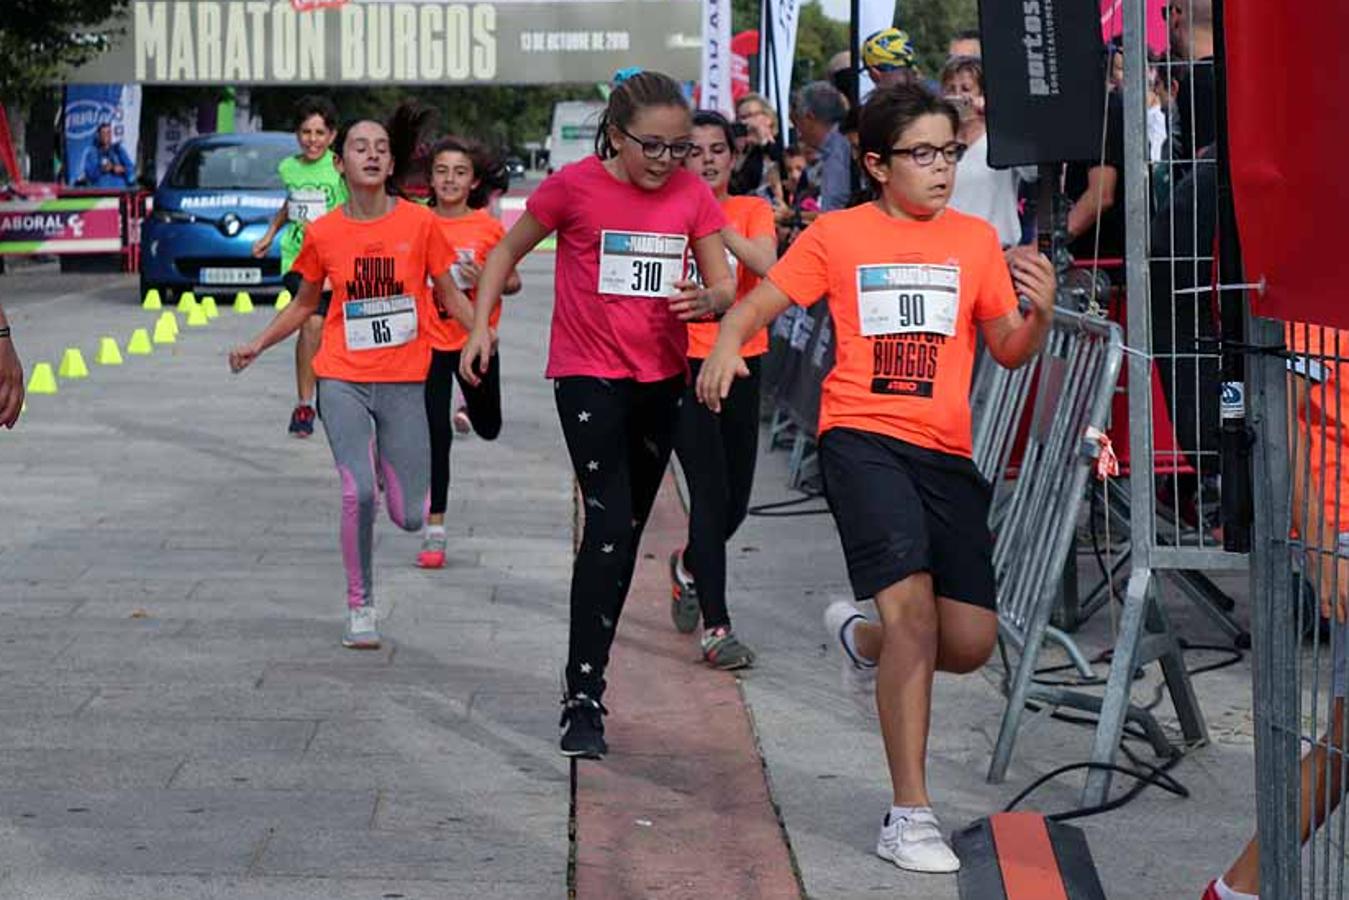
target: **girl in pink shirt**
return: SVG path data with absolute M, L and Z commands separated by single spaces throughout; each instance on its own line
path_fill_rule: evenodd
M 561 743 L 563 755 L 599 759 L 605 752 L 601 700 L 611 645 L 634 569 L 639 540 L 670 457 L 679 403 L 687 378 L 687 321 L 718 314 L 730 306 L 736 290 L 719 233 L 726 221 L 709 187 L 681 165 L 693 148 L 691 114 L 678 84 L 663 73 L 636 72 L 615 85 L 598 128 L 595 155 L 565 167 L 544 181 L 528 200 L 526 213 L 490 254 L 478 284 L 475 324 L 461 357 L 461 372 L 472 383 L 491 359 L 491 314 L 516 263 L 549 233 L 557 232 L 554 312 L 546 376 L 555 380 L 557 410 L 585 506 L 584 534 L 574 563 L 570 599 L 571 621 Z M 684 279 L 684 256 L 690 249 L 709 288 Z

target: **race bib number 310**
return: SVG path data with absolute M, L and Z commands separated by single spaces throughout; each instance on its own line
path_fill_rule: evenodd
M 959 305 L 960 270 L 958 266 L 917 264 L 885 264 L 857 266 L 857 289 L 860 330 L 862 335 L 872 337 L 886 335 L 921 333 L 941 334 L 950 337 L 956 334 Z
M 664 298 L 674 292 L 674 284 L 682 276 L 687 237 L 682 235 L 610 231 L 601 232 L 600 262 L 598 292 L 603 294 L 639 297 Z
M 399 346 L 415 339 L 417 335 L 417 313 L 415 297 L 406 295 L 391 297 L 348 301 L 343 304 L 346 347 L 352 351 L 365 351 Z

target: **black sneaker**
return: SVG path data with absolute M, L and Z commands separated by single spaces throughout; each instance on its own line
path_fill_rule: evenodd
M 316 415 L 314 408 L 307 404 L 299 404 L 294 408 L 288 429 L 288 433 L 299 438 L 306 438 L 313 435 Z
M 684 550 L 680 549 L 672 552 L 669 563 L 672 589 L 671 616 L 676 629 L 681 633 L 690 633 L 697 627 L 700 617 L 700 607 L 696 585 L 692 578 L 680 571 L 680 561 Z
M 564 709 L 560 722 L 561 730 L 560 751 L 565 756 L 599 760 L 608 751 L 604 735 L 603 715 L 607 714 L 607 709 L 599 702 L 582 694 L 563 701 Z

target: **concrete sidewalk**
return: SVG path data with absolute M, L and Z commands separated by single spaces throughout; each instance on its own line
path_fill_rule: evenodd
M 494 445 L 470 438 L 455 445 L 450 567 L 437 573 L 413 568 L 419 538 L 377 525 L 376 591 L 389 641 L 380 653 L 356 654 L 338 647 L 344 596 L 336 533 L 339 492 L 324 438 L 296 442 L 283 433 L 293 399 L 292 352 L 278 346 L 241 378 L 227 374 L 225 349 L 259 329 L 270 310 L 185 331 L 179 343 L 31 401 L 20 428 L 0 435 L 0 782 L 0 897 L 45 900 L 556 897 L 567 895 L 569 771 L 556 750 L 559 678 L 565 647 L 573 514 L 572 481 L 544 369 L 552 258 L 540 254 L 524 264 L 525 293 L 509 301 L 502 336 L 506 428 Z M 810 898 L 955 898 L 956 879 L 906 875 L 871 852 L 888 791 L 877 726 L 845 697 L 818 618 L 831 596 L 848 593 L 841 555 L 829 516 L 752 517 L 731 544 L 731 607 L 738 633 L 759 652 L 759 665 L 736 683 L 723 674 L 705 715 L 655 722 L 704 678 L 689 638 L 672 632 L 661 569 L 682 525 L 668 508 L 648 532 L 642 571 L 618 638 L 611 760 L 581 765 L 580 860 L 604 860 L 581 877 L 598 877 L 608 896 L 699 896 L 689 875 L 720 865 L 741 876 L 760 845 L 766 874 L 720 896 L 799 896 L 799 884 L 774 880 L 793 861 Z M 1150 791 L 1122 810 L 1083 822 L 1109 897 L 1193 898 L 1236 851 L 1252 824 L 1248 663 L 1195 679 L 1215 743 L 1193 754 L 1173 773 L 1193 791 L 1188 801 Z M 930 774 L 939 813 L 950 830 L 1000 808 L 1036 775 L 1088 756 L 1089 729 L 1029 717 L 1005 786 L 983 781 L 1002 705 L 996 668 L 937 682 Z M 100 335 L 125 336 L 154 317 L 136 308 L 134 280 L 25 273 L 0 277 L 0 287 L 26 367 L 79 343 L 89 359 Z M 762 454 L 755 503 L 785 499 L 785 454 Z M 657 834 L 698 835 L 704 840 L 756 830 L 771 837 L 766 845 L 730 839 L 689 855 Z M 1078 775 L 1042 788 L 1029 805 L 1052 811 L 1077 805 Z M 707 755 L 682 760 L 671 736 L 738 747 L 700 777 Z M 1203 618 L 1170 604 L 1183 635 L 1218 644 Z M 629 834 L 591 841 L 588 815 L 623 823 Z M 1086 629 L 1089 653 L 1108 644 L 1109 618 L 1102 612 Z M 762 827 L 773 815 L 766 786 L 786 831 Z M 632 831 L 638 818 L 672 830 Z M 734 780 L 763 766 L 766 782 Z M 1135 690 L 1146 701 L 1155 678 Z M 1193 666 L 1219 657 L 1194 653 Z

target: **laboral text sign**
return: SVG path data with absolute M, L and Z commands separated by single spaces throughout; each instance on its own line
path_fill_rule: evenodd
M 116 253 L 122 249 L 121 217 L 118 197 L 69 197 L 49 200 L 0 202 L 0 254 L 56 253 Z
M 606 82 L 617 68 L 633 65 L 664 71 L 684 81 L 698 77 L 701 52 L 701 0 L 496 0 L 492 2 L 453 2 L 449 0 L 357 0 L 320 4 L 290 0 L 131 0 L 111 50 L 74 73 L 74 80 L 179 84 L 382 84 Z

